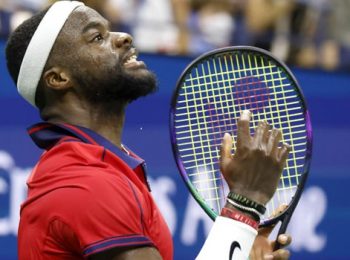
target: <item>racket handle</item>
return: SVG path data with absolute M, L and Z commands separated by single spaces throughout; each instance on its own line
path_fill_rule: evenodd
M 298 189 L 296 192 L 292 203 L 285 213 L 284 217 L 282 219 L 282 223 L 277 236 L 275 245 L 274 247 L 274 251 L 279 249 L 280 247 L 281 249 L 281 245 L 277 240 L 278 240 L 278 236 L 286 232 L 287 227 L 289 223 L 293 213 L 297 205 L 304 187 L 308 174 L 308 170 L 306 170 L 302 176 L 302 178 L 299 184 Z M 307 160 L 306 165 L 306 169 L 309 169 L 310 160 Z
M 286 231 L 287 227 L 289 223 L 293 212 L 289 212 L 287 211 L 282 221 L 278 234 L 276 238 L 275 246 L 273 251 L 275 251 L 281 248 L 282 245 L 278 242 L 278 239 L 279 235 L 284 234 Z

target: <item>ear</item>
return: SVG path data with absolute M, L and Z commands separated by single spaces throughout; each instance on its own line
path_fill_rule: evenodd
M 43 77 L 43 81 L 45 82 L 46 86 L 52 89 L 57 90 L 62 90 L 67 89 L 73 86 L 71 77 L 69 73 L 63 69 L 59 67 L 54 67 L 45 71 Z

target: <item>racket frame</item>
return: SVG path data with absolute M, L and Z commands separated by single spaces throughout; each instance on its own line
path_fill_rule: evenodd
M 281 61 L 266 50 L 260 48 L 249 46 L 232 46 L 213 50 L 201 55 L 192 61 L 184 70 L 178 80 L 171 101 L 169 124 L 170 134 L 173 154 L 181 176 L 187 187 L 195 199 L 212 220 L 215 220 L 218 214 L 211 209 L 211 208 L 197 191 L 187 174 L 179 153 L 176 138 L 174 119 L 177 99 L 185 78 L 190 74 L 193 68 L 195 68 L 198 63 L 202 63 L 206 60 L 210 60 L 227 52 L 246 52 L 244 51 L 254 52 L 260 55 L 266 56 L 285 72 L 289 79 L 293 84 L 300 98 L 301 104 L 302 102 L 303 115 L 305 119 L 306 139 L 307 140 L 305 156 L 305 162 L 303 166 L 303 175 L 300 180 L 295 193 L 285 210 L 281 213 L 272 218 L 265 220 L 260 223 L 260 227 L 271 225 L 283 220 L 279 233 L 284 233 L 301 196 L 303 190 L 308 177 L 311 161 L 312 153 L 313 137 L 310 116 L 304 96 L 297 80 L 294 75 L 285 63 Z

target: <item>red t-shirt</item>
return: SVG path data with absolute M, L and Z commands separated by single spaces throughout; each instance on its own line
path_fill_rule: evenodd
M 83 259 L 93 254 L 117 247 L 152 246 L 156 247 L 164 259 L 173 259 L 173 248 L 171 234 L 149 191 L 144 168 L 144 161 L 133 154 L 128 155 L 102 137 L 88 129 L 69 125 L 56 125 L 45 123 L 36 125 L 28 131 L 37 145 L 46 150 L 35 167 L 27 183 L 29 188 L 27 200 L 23 203 L 21 210 L 18 240 L 19 259 Z

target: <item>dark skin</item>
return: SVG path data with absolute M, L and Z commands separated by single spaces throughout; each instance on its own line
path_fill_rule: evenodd
M 280 175 L 282 171 L 289 152 L 289 146 L 286 144 L 279 148 L 279 143 L 281 139 L 281 132 L 276 129 L 269 130 L 270 128 L 266 122 L 260 122 L 253 137 L 249 133 L 250 111 L 243 111 L 240 120 L 238 121 L 237 148 L 234 156 L 231 155 L 232 138 L 227 134 L 225 134 L 221 151 L 221 156 L 220 167 L 222 172 L 231 191 L 249 198 L 261 204 L 265 205 L 272 197 L 277 187 Z
M 44 94 L 46 102 L 46 106 L 41 110 L 41 116 L 44 120 L 52 122 L 64 122 L 83 126 L 93 130 L 105 137 L 120 148 L 121 142 L 121 137 L 124 120 L 124 110 L 129 101 L 116 99 L 111 101 L 92 105 L 83 94 L 84 90 L 72 76 L 71 65 L 79 61 L 83 68 L 84 73 L 89 74 L 97 74 L 96 78 L 105 78 L 109 76 L 104 68 L 109 68 L 115 66 L 116 61 L 121 63 L 134 53 L 131 48 L 132 38 L 129 34 L 109 32 L 109 25 L 107 21 L 92 9 L 85 7 L 79 7 L 71 16 L 69 20 L 63 29 L 64 33 L 60 34 L 57 44 L 59 50 L 53 50 L 58 53 L 62 51 L 69 51 L 74 50 L 71 60 L 59 66 L 53 66 L 46 70 L 43 75 L 44 86 L 45 84 Z M 127 72 L 138 77 L 143 77 L 143 75 L 149 73 L 144 64 L 141 62 L 133 67 L 128 68 Z M 59 47 L 60 42 L 69 42 L 69 49 L 63 49 Z
M 281 134 L 279 130 L 275 129 L 270 130 L 269 125 L 265 122 L 260 122 L 253 136 L 250 135 L 249 128 L 251 114 L 247 110 L 242 113 L 238 122 L 237 133 L 237 144 L 235 154 L 231 155 L 232 138 L 229 134 L 225 134 L 222 144 L 220 158 L 220 168 L 231 191 L 245 196 L 261 204 L 265 205 L 272 197 L 277 187 L 280 176 L 289 153 L 290 147 L 286 143 L 279 147 L 279 143 L 281 139 Z M 250 260 L 269 259 L 281 260 L 289 258 L 289 251 L 283 248 L 273 251 L 275 242 L 269 242 L 268 237 L 273 230 L 273 226 L 265 228 L 260 228 L 252 248 L 250 256 Z M 291 242 L 291 237 L 282 233 L 278 238 L 279 243 L 283 246 L 288 246 Z M 232 207 L 228 202 L 225 207 Z M 279 210 L 283 210 L 280 206 Z
M 289 251 L 285 249 L 281 249 L 274 251 L 272 251 L 275 245 L 276 241 L 269 241 L 268 238 L 271 232 L 275 226 L 271 224 L 271 226 L 260 228 L 258 231 L 258 235 L 255 240 L 253 247 L 250 253 L 249 259 L 252 260 L 258 259 L 271 260 L 271 259 L 278 260 L 288 259 L 290 255 Z M 278 238 L 278 242 L 283 246 L 288 246 L 291 242 L 291 237 L 282 233 Z M 287 205 L 282 205 L 271 215 L 275 216 L 279 214 L 284 210 Z
M 107 139 L 118 147 L 121 147 L 121 138 L 125 115 L 124 111 L 129 101 L 116 98 L 101 102 L 92 102 L 85 94 L 86 90 L 78 81 L 76 75 L 94 75 L 96 79 L 110 78 L 109 69 L 115 66 L 116 62 L 121 65 L 125 73 L 137 78 L 145 77 L 150 73 L 142 61 L 125 62 L 135 53 L 132 47 L 132 37 L 128 34 L 110 32 L 108 22 L 93 9 L 83 6 L 77 8 L 68 19 L 57 40 L 44 71 L 39 89 L 43 102 L 39 112 L 44 120 L 55 123 L 65 123 L 79 125 L 91 129 Z M 278 130 L 269 131 L 267 123 L 261 123 L 253 137 L 250 136 L 248 127 L 251 114 L 247 111 L 242 114 L 238 128 L 237 150 L 234 156 L 231 155 L 232 140 L 229 134 L 224 136 L 221 155 L 221 170 L 231 190 L 264 204 L 270 199 L 274 192 L 288 152 L 288 146 L 279 147 L 280 134 Z M 114 249 L 89 257 L 93 259 L 137 260 L 146 259 L 162 259 L 157 249 L 153 247 L 139 247 Z M 254 255 L 252 259 L 262 259 L 264 253 L 272 253 L 273 259 L 288 259 L 287 250 L 281 249 L 273 252 L 265 231 L 257 237 L 252 252 L 259 252 L 259 258 Z M 283 245 L 288 245 L 290 241 L 289 236 L 287 240 Z M 100 88 L 97 80 L 94 88 Z M 65 52 L 65 61 L 60 57 Z

